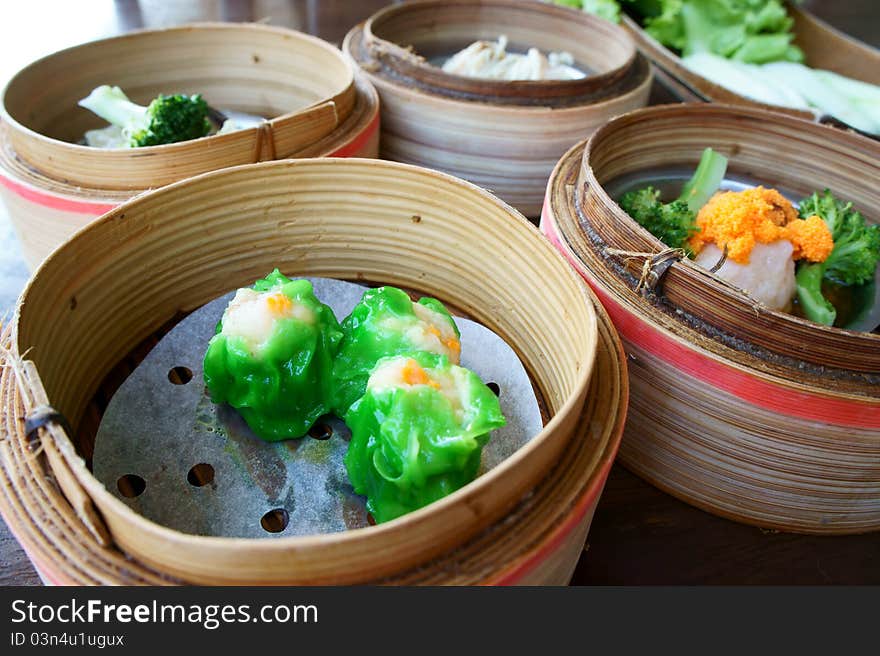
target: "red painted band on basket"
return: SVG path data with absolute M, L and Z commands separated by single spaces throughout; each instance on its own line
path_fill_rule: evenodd
M 26 549 L 24 550 L 36 572 L 43 583 L 48 586 L 74 586 L 78 584 L 71 579 L 65 577 L 62 572 L 57 572 L 49 567 L 44 566 L 40 560 L 32 556 L 30 552 Z
M 360 134 L 355 137 L 351 142 L 328 155 L 328 157 L 347 157 L 356 156 L 361 149 L 374 135 L 378 131 L 380 122 L 380 116 L 378 111 L 373 118 Z
M 21 547 L 43 582 L 49 585 L 57 586 L 66 585 L 73 585 L 72 581 L 65 582 L 63 573 L 54 571 L 51 567 L 44 565 L 40 559 L 36 558 L 28 548 L 27 544 L 16 531 L 13 523 L 8 520 L 4 515 L 0 514 L 4 521 L 10 533 Z
M 683 373 L 731 394 L 744 401 L 773 412 L 802 419 L 855 428 L 880 429 L 880 407 L 875 403 L 834 399 L 806 392 L 801 392 L 760 381 L 739 370 L 702 355 L 670 338 L 661 330 L 633 314 L 604 291 L 579 262 L 574 259 L 563 245 L 550 215 L 549 197 L 545 200 L 540 227 L 542 232 L 565 257 L 597 294 L 621 336 L 643 348 L 651 354 L 663 360 Z
M 595 508 L 608 477 L 616 456 L 622 435 L 622 431 L 618 431 L 618 435 L 614 441 L 613 451 L 602 465 L 598 475 L 578 501 L 565 521 L 556 528 L 549 538 L 524 561 L 490 581 L 486 585 L 509 586 L 516 585 L 562 545 L 564 541 L 580 523 L 591 508 Z M 11 523 L 7 522 L 10 532 L 23 548 L 32 564 L 46 584 L 57 586 L 75 585 L 72 581 L 65 578 L 64 572 L 55 570 L 34 556 L 15 532 Z
M 115 204 L 92 203 L 74 200 L 69 198 L 46 193 L 0 173 L 0 183 L 8 189 L 22 198 L 31 202 L 53 209 L 96 216 L 104 214 L 114 208 Z M 332 157 L 348 157 L 356 155 L 375 134 L 379 128 L 380 120 L 378 111 L 368 125 L 350 142 L 327 156 Z
M 28 201 L 53 209 L 77 213 L 88 214 L 97 216 L 106 213 L 117 205 L 82 202 L 67 198 L 44 193 L 34 188 L 0 174 L 0 183 L 14 193 Z
M 595 508 L 608 477 L 617 449 L 615 445 L 614 452 L 601 467 L 600 473 L 574 507 L 564 522 L 558 526 L 548 539 L 541 545 L 523 562 L 503 573 L 497 578 L 489 581 L 487 585 L 510 586 L 518 585 L 521 580 L 536 568 L 561 546 L 564 541 L 580 523 L 591 508 Z M 616 441 L 619 446 L 620 437 Z

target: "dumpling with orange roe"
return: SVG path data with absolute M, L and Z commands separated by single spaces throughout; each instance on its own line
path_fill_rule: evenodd
M 772 310 L 788 311 L 796 292 L 795 261 L 803 259 L 812 262 L 822 262 L 829 256 L 834 245 L 831 233 L 826 224 L 818 215 L 800 219 L 797 209 L 778 190 L 759 187 L 737 192 L 729 191 L 717 193 L 702 207 L 697 216 L 698 232 L 689 240 L 689 247 L 695 254 L 695 263 L 710 270 L 721 260 L 726 250 L 726 260 L 715 273 Z

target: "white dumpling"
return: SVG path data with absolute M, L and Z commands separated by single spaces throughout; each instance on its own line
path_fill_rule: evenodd
M 753 247 L 748 264 L 740 264 L 728 259 L 715 274 L 742 290 L 771 309 L 788 312 L 796 291 L 795 264 L 792 258 L 793 246 L 788 240 L 780 240 L 769 244 L 758 243 Z M 714 244 L 707 244 L 695 258 L 696 263 L 706 269 L 711 269 L 722 258 L 722 251 Z
M 526 54 L 511 53 L 506 50 L 508 39 L 502 34 L 497 42 L 479 41 L 473 43 L 447 60 L 442 66 L 443 72 L 477 78 L 505 80 L 563 80 L 584 78 L 585 74 L 573 66 L 574 60 L 569 52 L 551 52 L 547 57 L 536 48 L 530 48 Z

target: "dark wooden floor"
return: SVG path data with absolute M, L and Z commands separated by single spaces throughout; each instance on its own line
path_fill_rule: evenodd
M 804 584 L 880 584 L 880 533 L 858 536 L 832 537 L 802 536 L 770 532 L 724 520 L 691 507 L 650 486 L 621 467 L 614 467 L 596 513 L 587 543 L 573 579 L 573 584 Z M 16 3 L 0 25 L 0 84 L 29 60 L 63 46 L 140 27 L 158 27 L 196 20 L 264 20 L 313 33 L 338 43 L 349 27 L 388 2 L 384 0 L 249 0 L 152 2 L 132 0 L 92 1 L 86 10 L 64 0 L 35 0 Z M 880 4 L 874 0 L 850 0 L 843 2 L 808 0 L 805 6 L 844 31 L 880 47 Z M 5 525 L 0 521 L 0 585 L 39 585 L 40 580 Z M 13 236 L 0 249 L 0 313 L 7 308 L 9 299 L 2 297 L 4 285 L 18 288 L 23 281 Z M 9 232 L 5 225 L 0 225 L 0 233 Z

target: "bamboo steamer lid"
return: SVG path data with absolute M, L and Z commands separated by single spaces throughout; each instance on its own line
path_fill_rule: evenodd
M 9 128 L 0 122 L 0 196 L 5 204 L 20 241 L 27 264 L 33 270 L 52 250 L 93 219 L 146 190 L 120 190 L 85 186 L 49 176 L 22 159 L 14 150 L 11 139 L 6 136 Z M 377 92 L 362 73 L 355 71 L 355 103 L 348 117 L 327 135 L 297 152 L 296 157 L 378 157 L 379 135 L 379 101 Z
M 180 311 L 185 312 L 278 266 L 289 275 L 313 275 L 377 281 L 413 288 L 456 306 L 502 336 L 515 348 L 532 376 L 551 417 L 542 432 L 502 464 L 441 501 L 387 524 L 335 534 L 267 540 L 211 538 L 182 534 L 149 522 L 114 497 L 91 475 L 63 428 L 53 423 L 39 434 L 53 472 L 76 512 L 76 522 L 89 526 L 100 542 L 112 540 L 131 557 L 166 575 L 204 583 L 336 583 L 365 581 L 406 571 L 451 551 L 496 522 L 545 476 L 578 432 L 599 343 L 596 314 L 586 289 L 555 250 L 516 212 L 481 189 L 440 173 L 376 160 L 311 159 L 230 168 L 177 183 L 125 203 L 80 231 L 46 260 L 29 283 L 14 316 L 7 359 L 22 365 L 9 368 L 6 425 L 11 434 L 23 428 L 17 405 L 49 404 L 68 420 L 75 440 L 102 378 L 135 347 Z M 594 455 L 613 442 L 614 431 L 592 421 L 588 430 L 607 436 L 589 443 Z M 19 466 L 7 458 L 9 476 L 20 477 Z M 27 526 L 29 521 L 21 514 L 10 523 Z M 613 419 L 623 411 L 618 399 Z
M 637 290 L 642 274 L 631 271 L 620 251 L 658 253 L 666 248 L 621 211 L 602 186 L 615 177 L 663 165 L 695 166 L 703 147 L 710 146 L 728 156 L 732 172 L 803 195 L 827 187 L 841 198 L 851 199 L 871 223 L 880 219 L 880 196 L 868 181 L 880 173 L 880 149 L 873 141 L 824 126 L 758 109 L 717 105 L 678 105 L 640 110 L 616 119 L 565 155 L 551 177 L 541 228 L 597 293 L 620 332 L 629 358 L 632 402 L 620 459 L 627 467 L 659 487 L 692 504 L 719 515 L 768 528 L 811 533 L 854 533 L 880 529 L 880 397 L 877 335 L 823 327 L 749 303 L 747 297 L 687 260 L 651 270 L 649 257 L 632 257 L 637 268 L 649 261 L 648 281 L 663 278 L 653 292 Z
M 449 1 L 425 0 L 389 6 L 349 32 L 342 49 L 366 72 L 378 90 L 382 103 L 383 132 L 380 152 L 384 158 L 420 165 L 451 173 L 493 191 L 527 216 L 538 217 L 548 174 L 559 157 L 574 142 L 584 137 L 613 116 L 646 105 L 652 80 L 650 67 L 622 28 L 582 12 L 575 13 L 546 3 L 511 0 Z M 593 75 L 583 80 L 515 82 L 477 80 L 441 72 L 411 51 L 430 57 L 448 55 L 478 39 L 496 39 L 504 33 L 516 47 L 535 46 L 543 52 L 568 51 Z

